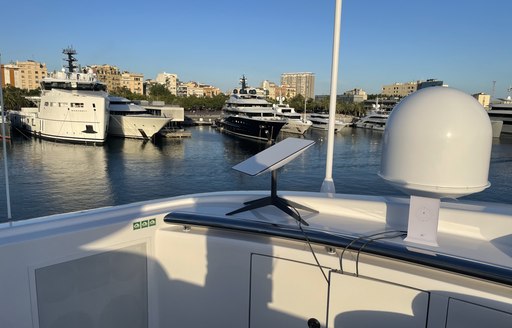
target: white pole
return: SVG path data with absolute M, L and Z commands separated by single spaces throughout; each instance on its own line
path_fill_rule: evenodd
M 305 100 L 304 104 L 305 102 L 304 109 L 303 122 L 307 122 L 306 109 L 307 103 L 307 99 L 305 96 Z
M 10 197 L 9 182 L 8 178 L 7 157 L 6 144 L 6 140 L 5 135 L 6 137 L 5 124 L 6 118 L 4 115 L 4 107 L 3 96 L 1 72 L 0 73 L 0 114 L 2 118 L 2 138 L 3 154 L 4 162 L 5 184 L 6 191 L 7 213 L 7 218 L 10 222 L 12 218 L 11 214 Z M 0 68 L 1 66 L 1 53 L 0 55 Z
M 341 22 L 342 0 L 336 0 L 335 11 L 334 33 L 333 38 L 332 60 L 331 75 L 330 100 L 329 109 L 328 141 L 327 144 L 326 171 L 325 177 L 321 187 L 321 192 L 332 194 L 336 193 L 334 183 L 332 177 L 334 142 L 335 114 L 336 110 L 337 85 L 338 73 L 339 51 L 340 30 Z

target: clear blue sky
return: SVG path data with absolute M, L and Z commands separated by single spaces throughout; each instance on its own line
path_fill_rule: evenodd
M 334 12 L 334 0 L 262 0 L 254 1 L 206 0 L 128 1 L 32 1 L 4 1 L 0 6 L 2 30 L 0 37 L 0 51 L 3 63 L 30 59 L 46 63 L 49 70 L 60 69 L 63 64 L 61 50 L 71 45 L 78 51 L 78 60 L 81 65 L 110 64 L 125 70 L 144 74 L 145 79 L 154 78 L 160 72 L 176 73 L 182 81 L 195 81 L 214 85 L 225 91 L 236 86 L 241 75 L 246 74 L 250 84 L 255 86 L 265 79 L 279 83 L 282 72 L 313 72 L 316 76 L 315 94 L 327 94 L 329 90 Z M 338 93 L 357 87 L 376 94 L 384 84 L 436 78 L 455 88 L 471 93 L 492 91 L 492 83 L 496 81 L 496 97 L 505 97 L 512 80 L 511 0 L 343 0 L 343 5 Z

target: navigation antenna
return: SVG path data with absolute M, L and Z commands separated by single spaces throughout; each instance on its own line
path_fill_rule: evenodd
M 244 74 L 240 80 L 240 82 L 242 86 L 241 91 L 245 90 L 247 87 L 246 82 L 247 80 Z
M 77 67 L 74 63 L 78 60 L 73 56 L 77 54 L 77 52 L 72 47 L 68 47 L 68 48 L 63 49 L 62 53 L 66 55 L 68 57 L 63 59 L 63 60 L 67 62 L 67 68 L 69 73 L 73 73 Z

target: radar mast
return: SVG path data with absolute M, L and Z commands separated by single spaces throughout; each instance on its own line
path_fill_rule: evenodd
M 68 48 L 63 49 L 62 53 L 66 55 L 68 57 L 63 60 L 67 62 L 67 69 L 69 73 L 73 73 L 77 67 L 74 63 L 78 60 L 73 56 L 77 54 L 77 52 L 72 47 L 68 47 Z

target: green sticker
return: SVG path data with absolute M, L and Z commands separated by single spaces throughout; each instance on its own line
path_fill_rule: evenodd
M 152 219 L 150 219 L 149 222 L 149 226 L 155 226 L 156 224 L 156 219 L 154 218 Z
M 137 230 L 141 228 L 140 222 L 134 222 L 133 225 L 133 230 Z
M 142 228 L 146 228 L 150 225 L 148 225 L 148 220 L 145 220 L 141 221 L 141 226 Z

